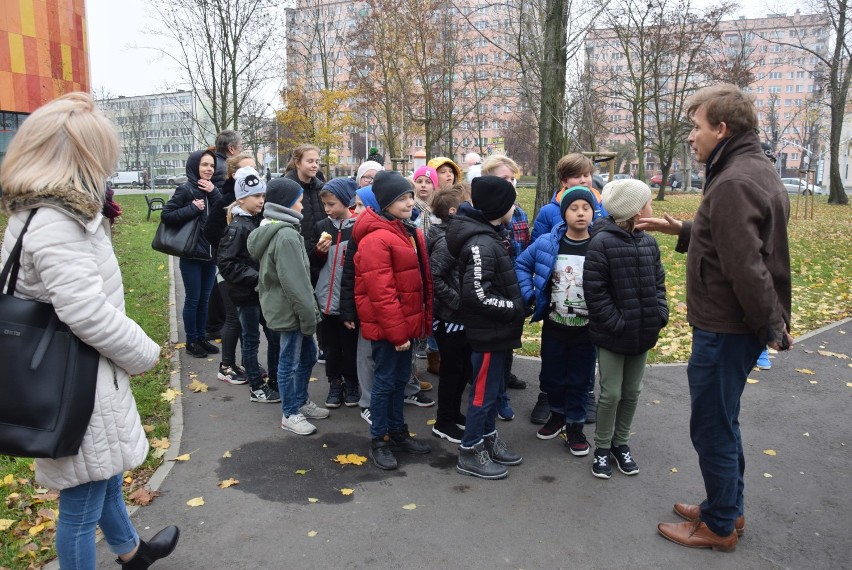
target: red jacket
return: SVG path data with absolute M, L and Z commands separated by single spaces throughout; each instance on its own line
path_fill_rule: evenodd
M 368 209 L 360 214 L 353 229 L 353 239 L 358 243 L 354 259 L 355 271 L 355 301 L 363 337 L 368 340 L 386 340 L 397 346 L 415 338 L 422 338 L 431 332 L 432 300 L 432 283 L 427 251 L 422 233 L 416 229 L 416 248 L 414 238 L 399 220 L 389 220 Z

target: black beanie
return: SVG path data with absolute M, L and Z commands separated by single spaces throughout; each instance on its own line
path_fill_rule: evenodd
M 481 176 L 473 179 L 471 183 L 471 198 L 474 208 L 480 210 L 488 221 L 500 219 L 512 208 L 516 199 L 516 189 L 512 183 L 502 178 L 495 176 Z
M 282 206 L 287 208 L 291 208 L 302 194 L 303 190 L 300 184 L 288 178 L 283 177 L 274 178 L 267 184 L 265 202 Z
M 380 171 L 375 175 L 372 186 L 372 190 L 381 209 L 383 211 L 401 196 L 407 193 L 414 193 L 413 188 L 410 182 L 397 172 L 391 171 Z
M 595 209 L 595 200 L 592 192 L 583 186 L 575 186 L 566 190 L 563 195 L 560 202 L 560 216 L 562 221 L 564 221 L 566 211 L 570 205 L 572 203 L 577 200 L 587 200 L 593 212 Z

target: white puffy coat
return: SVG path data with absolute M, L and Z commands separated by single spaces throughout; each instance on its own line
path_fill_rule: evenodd
M 91 481 L 104 480 L 141 464 L 147 455 L 148 444 L 129 384 L 129 375 L 139 374 L 153 367 L 159 358 L 160 348 L 137 324 L 125 315 L 122 278 L 112 245 L 108 221 L 98 212 L 90 218 L 66 207 L 42 202 L 24 237 L 21 266 L 15 296 L 50 302 L 54 306 L 60 320 L 68 325 L 76 336 L 101 353 L 94 409 L 78 455 L 72 457 L 36 460 L 36 481 L 47 487 L 60 490 Z M 23 209 L 10 215 L 2 247 L 2 259 L 5 264 L 31 210 Z

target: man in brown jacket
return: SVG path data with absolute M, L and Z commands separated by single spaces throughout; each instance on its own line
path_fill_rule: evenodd
M 744 529 L 743 477 L 745 465 L 739 425 L 740 400 L 748 375 L 765 345 L 780 351 L 790 349 L 791 280 L 787 228 L 790 201 L 778 175 L 762 151 L 757 133 L 757 113 L 752 98 L 733 85 L 721 84 L 703 89 L 694 94 L 687 112 L 694 126 L 688 139 L 698 161 L 706 164 L 704 195 L 693 221 L 680 222 L 670 217 L 642 219 L 636 227 L 678 235 L 677 252 L 687 252 L 687 297 L 688 319 L 693 328 L 693 347 L 687 370 L 691 399 L 690 433 L 705 484 L 706 498 L 700 505 L 675 503 L 674 512 L 689 522 L 658 524 L 658 530 L 663 537 L 685 546 L 732 551 Z

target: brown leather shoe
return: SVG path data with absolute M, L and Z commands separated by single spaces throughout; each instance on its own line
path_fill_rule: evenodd
M 420 388 L 422 392 L 424 392 L 429 391 L 433 389 L 433 385 L 429 382 L 420 380 Z
M 440 352 L 436 351 L 432 351 L 426 350 L 427 366 L 427 372 L 436 375 L 440 375 Z
M 693 522 L 671 523 L 658 523 L 658 532 L 665 538 L 677 544 L 691 548 L 708 548 L 725 552 L 730 552 L 734 550 L 739 540 L 735 531 L 725 538 L 712 532 L 701 520 Z
M 675 503 L 673 509 L 675 514 L 688 521 L 693 522 L 699 520 L 700 516 L 700 506 L 683 503 Z M 745 522 L 744 516 L 739 516 L 735 521 L 735 529 L 738 536 L 742 536 L 744 532 Z

